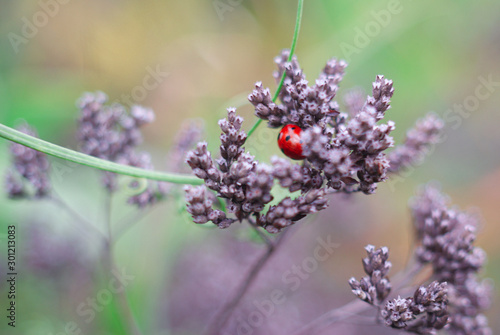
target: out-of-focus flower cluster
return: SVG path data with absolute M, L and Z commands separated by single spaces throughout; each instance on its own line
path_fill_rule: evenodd
M 343 60 L 331 59 L 327 63 L 313 86 L 309 86 L 295 55 L 289 63 L 289 50 L 284 50 L 275 60 L 278 66 L 274 76 L 279 83 L 284 73 L 283 84 L 278 94 L 281 104 L 274 103 L 269 89 L 258 82 L 248 98 L 255 107 L 256 116 L 267 121 L 269 126 L 274 128 L 293 123 L 302 129 L 302 155 L 306 158 L 301 166 L 283 158 L 272 157 L 270 166 L 258 163 L 243 147 L 248 135 L 241 129 L 243 119 L 236 115 L 235 109 L 229 109 L 227 118 L 219 122 L 222 132 L 221 136 L 220 157 L 216 164 L 205 142 L 199 143 L 197 149 L 188 154 L 187 160 L 194 174 L 205 181 L 205 186 L 214 191 L 217 196 L 227 203 L 228 212 L 236 215 L 230 219 L 222 209 L 213 209 L 214 200 L 204 201 L 209 194 L 200 188 L 186 186 L 188 209 L 198 223 L 213 222 L 221 228 L 226 228 L 233 222 L 253 217 L 256 224 L 265 228 L 270 232 L 277 232 L 306 216 L 326 207 L 325 193 L 334 192 L 349 192 L 361 191 L 367 194 L 374 193 L 378 183 L 387 179 L 389 171 L 395 172 L 409 163 L 416 156 L 415 152 L 422 154 L 428 146 L 436 141 L 436 137 L 442 127 L 442 122 L 434 116 L 429 116 L 410 132 L 406 143 L 397 149 L 394 155 L 395 167 L 391 169 L 391 162 L 384 152 L 395 144 L 390 134 L 395 124 L 390 121 L 384 124 L 379 124 L 390 107 L 390 100 L 394 91 L 392 81 L 378 75 L 373 85 L 372 96 L 368 96 L 361 104 L 359 100 L 360 94 L 353 94 L 349 99 L 350 119 L 348 113 L 340 113 L 338 104 L 334 99 L 347 64 Z M 287 197 L 264 213 L 263 209 L 272 199 L 271 190 L 274 180 L 291 192 L 301 191 L 301 195 L 295 198 Z
M 474 246 L 476 232 L 479 222 L 477 216 L 461 211 L 455 207 L 449 207 L 450 200 L 434 186 L 430 184 L 422 188 L 411 204 L 413 219 L 416 235 L 417 245 L 415 249 L 416 269 L 426 264 L 431 264 L 433 271 L 431 278 L 433 281 L 427 288 L 421 287 L 416 290 L 413 297 L 392 299 L 385 302 L 391 286 L 386 276 L 390 266 L 387 248 L 376 249 L 372 246 L 367 247 L 368 257 L 363 260 L 364 270 L 369 275 L 358 281 L 352 277 L 349 282 L 354 294 L 363 301 L 381 307 L 380 314 L 387 326 L 419 334 L 435 334 L 436 331 L 445 327 L 451 334 L 464 335 L 487 335 L 492 334 L 486 318 L 481 312 L 489 307 L 492 287 L 488 280 L 480 280 L 477 274 L 485 262 L 486 257 L 483 250 Z
M 489 307 L 492 287 L 487 280 L 480 280 L 477 275 L 486 260 L 485 252 L 474 245 L 479 221 L 478 217 L 469 213 L 460 211 L 457 207 L 449 207 L 449 198 L 441 193 L 435 186 L 427 185 L 420 192 L 411 204 L 418 245 L 416 251 L 417 258 L 423 264 L 431 264 L 433 268 L 433 277 L 439 281 L 448 283 L 450 314 L 450 332 L 454 334 L 492 334 L 486 318 L 481 312 Z
M 124 106 L 117 103 L 111 105 L 107 104 L 108 98 L 102 91 L 94 93 L 85 93 L 79 100 L 77 104 L 80 110 L 80 116 L 78 120 L 78 127 L 77 138 L 79 142 L 79 148 L 83 153 L 118 163 L 146 169 L 153 169 L 149 152 L 136 152 L 136 146 L 142 142 L 142 135 L 140 131 L 140 127 L 153 121 L 155 116 L 152 110 L 138 106 L 132 106 L 129 113 Z M 149 182 L 144 190 L 138 194 L 131 196 L 127 202 L 142 207 L 152 204 L 165 195 L 165 183 Z M 118 187 L 116 174 L 109 172 L 104 172 L 103 179 L 103 185 L 111 192 L 116 191 Z
M 402 298 L 399 296 L 394 299 L 386 300 L 392 288 L 391 283 L 387 275 L 392 266 L 389 260 L 389 251 L 387 247 L 376 249 L 373 245 L 368 245 L 365 249 L 369 257 L 363 258 L 363 264 L 364 270 L 367 275 L 359 281 L 352 277 L 349 282 L 353 293 L 360 299 L 379 308 L 381 316 L 387 326 L 419 334 L 432 334 L 446 326 L 448 320 L 447 303 L 447 286 L 446 282 L 440 283 L 436 281 L 433 282 L 427 287 L 420 286 L 414 293 L 413 297 Z
M 29 224 L 26 234 L 26 240 L 30 246 L 24 253 L 24 262 L 30 269 L 38 274 L 56 279 L 65 274 L 70 274 L 75 271 L 80 274 L 80 270 L 88 271 L 93 260 L 89 252 L 84 249 L 88 246 L 80 239 L 81 235 L 77 235 L 73 232 L 61 234 L 53 227 L 48 224 L 35 221 Z
M 444 126 L 444 122 L 434 114 L 430 113 L 424 118 L 418 121 L 413 129 L 410 129 L 407 133 L 405 143 L 397 147 L 389 154 L 388 158 L 390 162 L 390 171 L 395 172 L 409 166 L 422 160 L 428 151 L 430 146 L 439 142 L 440 133 Z
M 31 196 L 38 198 L 42 198 L 49 195 L 51 187 L 49 176 L 50 165 L 45 154 L 17 143 L 13 143 L 9 146 L 12 157 L 12 168 L 8 170 L 5 179 L 6 192 L 10 198 L 25 198 Z M 31 136 L 37 136 L 36 131 L 25 124 L 16 128 L 20 131 Z

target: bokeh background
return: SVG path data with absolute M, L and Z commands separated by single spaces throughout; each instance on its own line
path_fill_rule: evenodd
M 361 262 L 366 244 L 390 247 L 394 274 L 403 268 L 411 250 L 412 232 L 408 203 L 418 186 L 431 180 L 437 180 L 458 206 L 480 212 L 484 221 L 476 243 L 487 251 L 489 261 L 483 274 L 498 284 L 500 277 L 499 211 L 500 193 L 500 112 L 500 86 L 494 86 L 488 98 L 473 100 L 482 78 L 500 82 L 500 2 L 455 0 L 385 1 L 307 0 L 296 53 L 308 79 L 312 82 L 330 57 L 346 58 L 350 63 L 337 97 L 356 86 L 368 92 L 377 73 L 394 80 L 395 94 L 387 118 L 396 121 L 395 140 L 401 143 L 408 127 L 430 110 L 446 118 L 446 139 L 432 150 L 428 158 L 395 182 L 382 183 L 374 196 L 332 197 L 330 208 L 300 225 L 250 293 L 245 305 L 283 285 L 278 274 L 312 254 L 318 237 L 330 235 L 340 246 L 266 322 L 266 334 L 281 334 L 282 326 L 292 321 L 305 322 L 352 299 L 347 279 L 362 274 Z M 145 142 L 142 148 L 151 152 L 157 169 L 165 169 L 165 158 L 177 131 L 185 118 L 202 118 L 209 147 L 216 150 L 218 142 L 217 120 L 225 116 L 225 107 L 237 106 L 247 131 L 255 121 L 251 107 L 245 100 L 257 80 L 274 90 L 274 55 L 291 44 L 297 4 L 289 0 L 252 1 L 200 0 L 168 1 L 0 1 L 0 122 L 11 127 L 24 120 L 37 129 L 41 138 L 75 149 L 76 113 L 75 101 L 84 91 L 105 91 L 112 101 L 141 104 L 153 108 L 158 119 L 144 129 Z M 197 334 L 196 330 L 232 289 L 264 246 L 253 241 L 244 226 L 222 231 L 194 225 L 182 210 L 182 199 L 174 197 L 143 212 L 142 219 L 115 244 L 116 262 L 135 278 L 126 290 L 141 329 L 148 334 Z M 1 274 L 5 273 L 7 225 L 17 225 L 19 274 L 17 328 L 7 327 L 4 316 L 0 325 L 2 334 L 61 334 L 69 321 L 75 321 L 85 334 L 125 334 L 115 298 L 88 324 L 76 311 L 78 305 L 107 285 L 99 260 L 100 245 L 75 231 L 73 217 L 47 201 L 13 201 L 0 194 Z M 105 191 L 100 187 L 98 171 L 50 159 L 68 168 L 53 178 L 54 188 L 74 210 L 105 232 Z M 275 143 L 276 131 L 260 127 L 246 147 L 263 162 L 279 152 Z M 139 214 L 118 195 L 113 202 L 113 226 L 118 227 L 125 218 Z M 374 329 L 355 319 L 331 329 L 342 333 L 365 334 Z M 500 333 L 500 306 L 496 298 L 488 314 L 494 333 Z M 0 173 L 9 165 L 8 143 L 0 140 Z M 154 89 L 141 89 L 151 70 L 161 74 Z M 377 22 L 378 13 L 388 10 L 395 1 L 399 12 Z M 479 102 L 461 116 L 455 106 L 473 101 Z M 2 311 L 7 290 L 3 277 L 0 286 Z M 368 31 L 369 35 L 364 41 L 359 35 Z M 381 334 L 392 332 L 382 328 Z

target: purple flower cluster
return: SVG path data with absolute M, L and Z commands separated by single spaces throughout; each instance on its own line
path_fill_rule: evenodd
M 120 104 L 107 105 L 108 98 L 103 92 L 85 93 L 79 100 L 77 104 L 80 110 L 79 125 L 77 135 L 80 150 L 84 153 L 90 155 L 122 164 L 147 169 L 153 169 L 150 155 L 145 152 L 136 153 L 136 148 L 142 141 L 142 135 L 139 128 L 144 125 L 153 121 L 155 116 L 152 110 L 138 106 L 133 106 L 129 112 Z M 142 207 L 155 203 L 157 199 L 165 194 L 162 183 L 148 183 L 146 189 L 142 192 L 129 198 L 128 202 Z M 116 175 L 106 171 L 103 176 L 103 185 L 111 192 L 116 191 L 117 187 Z
M 306 158 L 306 163 L 310 168 L 301 170 L 302 176 L 298 176 L 297 171 L 293 189 L 309 190 L 310 186 L 300 184 L 297 180 L 317 180 L 316 184 L 326 183 L 328 187 L 344 192 L 361 191 L 367 194 L 374 193 L 377 184 L 387 179 L 387 173 L 391 165 L 383 151 L 394 145 L 390 132 L 395 128 L 394 123 L 390 121 L 386 124 L 376 124 L 385 117 L 385 113 L 390 107 L 390 100 L 394 91 L 392 81 L 378 75 L 373 85 L 372 96 L 368 96 L 362 104 L 358 103 L 360 93 L 353 97 L 349 105 L 352 118 L 348 120 L 348 114 L 339 112 L 339 106 L 334 100 L 339 84 L 343 77 L 347 63 L 333 59 L 329 61 L 312 87 L 309 86 L 295 56 L 290 63 L 286 61 L 289 54 L 286 49 L 276 60 L 278 69 L 274 77 L 278 79 L 285 72 L 285 80 L 279 95 L 282 104 L 278 105 L 272 101 L 269 88 L 264 89 L 259 81 L 249 99 L 255 107 L 255 116 L 268 121 L 269 126 L 274 128 L 288 124 L 295 124 L 303 129 L 303 154 Z M 287 167 L 288 171 L 295 168 Z
M 444 328 L 447 324 L 449 318 L 447 310 L 448 305 L 447 292 L 447 282 L 441 283 L 435 281 L 426 287 L 420 286 L 415 292 L 413 297 L 403 298 L 400 297 L 387 301 L 380 313 L 387 326 L 418 334 L 435 334 L 437 330 Z
M 380 314 L 388 326 L 419 334 L 435 334 L 436 331 L 445 327 L 453 334 L 467 335 L 471 334 L 492 335 L 486 317 L 481 313 L 490 306 L 491 286 L 487 280 L 479 280 L 477 274 L 485 262 L 485 252 L 474 245 L 478 223 L 477 216 L 461 211 L 455 207 L 449 207 L 449 198 L 442 194 L 434 185 L 426 185 L 412 202 L 411 206 L 417 242 L 415 256 L 420 265 L 428 264 L 432 265 L 433 272 L 431 277 L 434 281 L 427 288 L 421 287 L 415 291 L 413 297 L 392 299 L 386 302 Z M 359 281 L 353 278 L 349 282 L 354 294 L 360 299 L 376 306 L 381 306 L 390 291 L 390 284 L 385 277 L 390 266 L 387 248 L 376 249 L 372 246 L 367 246 L 368 257 L 363 260 L 364 269 L 368 276 Z
M 234 220 L 227 219 L 225 213 L 222 211 L 217 209 L 213 209 L 213 202 L 207 189 L 203 186 L 194 187 L 186 184 L 185 188 L 187 205 L 187 210 L 193 217 L 193 222 L 200 224 L 206 223 L 210 221 L 222 228 L 229 226 Z
M 481 281 L 477 276 L 478 271 L 482 268 L 486 258 L 485 252 L 474 245 L 479 220 L 476 216 L 459 210 L 454 207 L 450 208 L 448 196 L 443 195 L 435 186 L 427 185 L 420 192 L 411 204 L 418 245 L 416 251 L 416 256 L 422 264 L 432 264 L 435 280 L 448 282 L 448 286 L 450 305 L 450 331 L 457 334 L 491 334 L 486 318 L 481 312 L 490 306 L 491 287 L 487 281 Z
M 345 117 L 339 113 L 337 102 L 333 100 L 338 89 L 338 83 L 342 80 L 347 63 L 341 60 L 331 59 L 326 65 L 313 86 L 309 86 L 294 54 L 290 63 L 288 62 L 289 50 L 283 50 L 280 56 L 274 58 L 279 70 L 274 73 L 275 80 L 279 83 L 284 72 L 285 78 L 278 96 L 282 104 L 278 105 L 273 102 L 268 88 L 264 88 L 261 82 L 256 83 L 253 93 L 249 95 L 248 99 L 255 107 L 255 113 L 260 119 L 267 120 L 270 127 L 275 128 L 294 123 L 303 129 L 318 125 L 324 128 L 330 123 L 336 124 Z
M 220 120 L 219 125 L 222 131 L 220 138 L 221 142 L 220 148 L 221 158 L 217 160 L 217 167 L 208 149 L 206 141 L 199 143 L 196 149 L 188 153 L 186 160 L 195 175 L 205 181 L 204 187 L 185 187 L 188 212 L 193 215 L 196 223 L 205 223 L 210 221 L 222 228 L 227 228 L 232 222 L 245 220 L 251 216 L 255 217 L 256 224 L 271 232 L 277 232 L 309 214 L 320 210 L 326 207 L 323 190 L 312 190 L 294 199 L 286 198 L 270 208 L 266 214 L 261 213 L 264 209 L 273 199 L 271 192 L 275 177 L 279 173 L 276 168 L 260 163 L 252 156 L 244 151 L 244 145 L 247 135 L 241 128 L 243 119 L 236 115 L 235 109 L 229 108 L 227 119 Z M 225 213 L 212 207 L 213 201 L 208 200 L 208 193 L 205 191 L 205 186 L 216 193 L 219 198 L 225 199 L 228 212 L 234 214 L 236 218 L 227 218 Z
M 447 325 L 448 317 L 447 282 L 442 282 L 434 281 L 427 287 L 420 286 L 414 293 L 413 297 L 404 298 L 398 297 L 390 300 L 386 300 L 392 288 L 390 281 L 387 275 L 392 266 L 389 260 L 389 251 L 387 247 L 376 249 L 373 245 L 368 245 L 365 248 L 369 257 L 363 258 L 363 264 L 364 270 L 367 275 L 359 281 L 352 277 L 349 282 L 353 293 L 360 299 L 379 308 L 381 318 L 385 321 L 385 325 L 391 327 L 419 334 L 431 334 Z
M 51 187 L 49 176 L 50 165 L 45 154 L 17 143 L 13 143 L 9 146 L 12 157 L 12 168 L 8 170 L 5 178 L 5 182 L 7 193 L 10 198 L 24 198 L 32 195 L 37 198 L 45 197 L 49 194 Z M 36 131 L 25 124 L 18 127 L 17 129 L 22 132 L 31 136 L 37 136 Z M 32 191 L 27 188 L 27 184 L 23 181 L 27 181 Z
M 256 223 L 271 232 L 277 232 L 309 214 L 320 210 L 326 207 L 325 193 L 362 191 L 366 194 L 374 193 L 378 183 L 387 179 L 392 164 L 384 152 L 395 144 L 390 134 L 395 128 L 392 121 L 379 125 L 389 107 L 394 90 L 392 81 L 378 75 L 373 85 L 372 94 L 359 104 L 360 92 L 351 97 L 350 110 L 351 117 L 339 111 L 339 106 L 334 99 L 347 64 L 342 60 L 330 59 L 313 86 L 309 86 L 295 55 L 288 63 L 289 51 L 285 49 L 275 60 L 279 70 L 273 74 L 278 83 L 284 73 L 283 85 L 278 95 L 281 104 L 274 103 L 269 89 L 258 82 L 248 98 L 255 108 L 255 114 L 273 128 L 291 124 L 301 127 L 302 154 L 305 158 L 303 165 L 293 164 L 288 160 L 275 157 L 271 159 L 272 167 L 257 162 L 243 147 L 248 135 L 241 129 L 243 120 L 233 109 L 228 109 L 228 117 L 218 122 L 221 129 L 220 158 L 215 162 L 205 142 L 199 143 L 196 149 L 188 154 L 187 161 L 196 176 L 204 180 L 206 186 L 227 202 L 228 211 L 235 214 L 235 220 L 240 221 L 254 215 Z M 416 130 L 410 132 L 408 142 L 393 156 L 401 158 L 396 163 L 409 161 L 407 157 L 410 151 L 422 153 L 424 147 L 434 140 L 440 127 L 431 127 L 440 120 L 435 118 L 418 124 Z M 194 210 L 194 203 L 200 203 L 199 194 L 206 194 L 198 189 L 187 187 L 186 192 L 195 192 L 196 196 L 188 194 L 191 204 L 187 207 L 199 223 L 214 222 L 221 228 L 228 226 L 230 220 L 219 215 L 215 221 L 210 219 L 212 212 L 209 208 Z M 271 191 L 274 180 L 291 192 L 301 191 L 301 195 L 295 199 L 286 198 L 263 214 L 264 209 L 273 199 Z
M 387 247 L 384 247 L 377 249 L 372 245 L 365 246 L 368 255 L 369 256 L 363 259 L 363 264 L 364 270 L 367 275 L 358 282 L 353 276 L 349 281 L 352 291 L 358 298 L 372 305 L 378 305 L 385 300 L 391 290 L 391 284 L 387 276 L 388 273 L 392 266 L 391 262 L 388 261 L 389 251 Z

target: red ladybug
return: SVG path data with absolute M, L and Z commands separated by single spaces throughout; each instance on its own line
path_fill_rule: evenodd
M 278 145 L 283 153 L 290 158 L 296 160 L 301 160 L 305 158 L 302 154 L 302 144 L 303 142 L 301 137 L 302 133 L 302 130 L 299 126 L 290 124 L 283 127 L 278 136 Z

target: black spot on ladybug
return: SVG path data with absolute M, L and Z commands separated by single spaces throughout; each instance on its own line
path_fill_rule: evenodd
M 285 149 L 281 148 L 282 153 L 284 154 L 284 150 Z
M 290 128 L 293 130 L 294 130 L 297 128 L 295 127 Z
M 280 135 L 279 133 L 277 139 L 280 140 L 281 136 L 281 132 Z
M 286 136 L 285 140 L 288 141 L 290 140 L 290 135 Z

